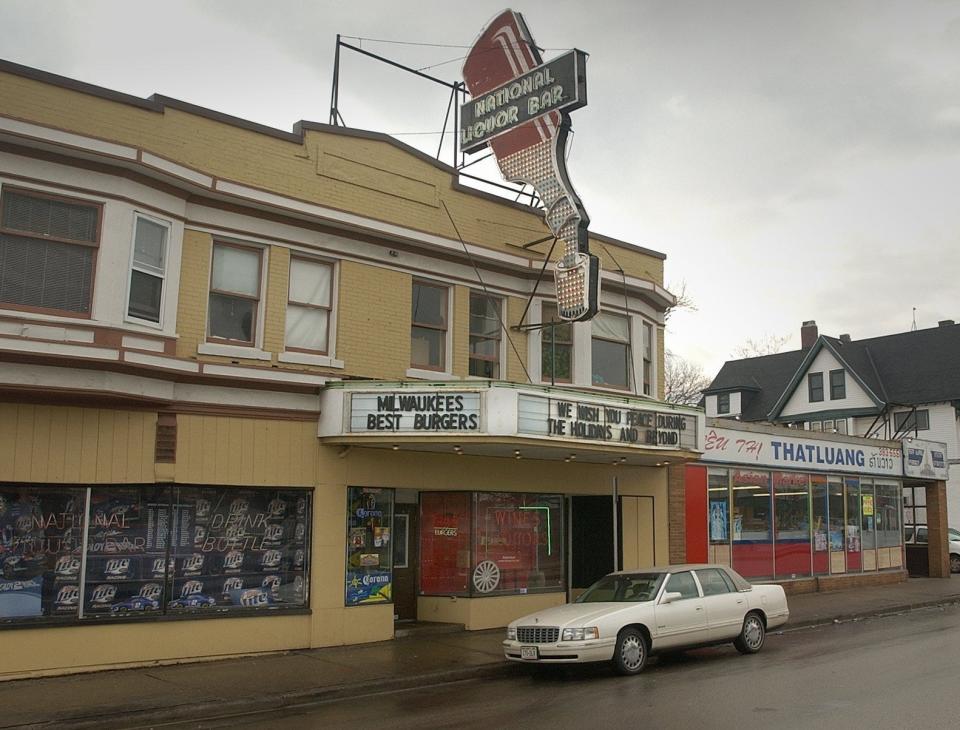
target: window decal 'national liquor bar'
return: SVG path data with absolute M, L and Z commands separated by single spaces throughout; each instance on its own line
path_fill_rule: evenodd
M 576 49 L 545 64 L 521 15 L 507 9 L 494 19 L 481 34 L 469 53 L 463 67 L 463 78 L 473 100 L 462 106 L 460 135 L 463 151 L 472 152 L 489 145 L 506 180 L 533 185 L 544 206 L 546 222 L 551 231 L 564 245 L 564 255 L 555 268 L 558 311 L 561 318 L 568 321 L 589 320 L 597 313 L 599 294 L 599 260 L 589 252 L 588 233 L 589 218 L 568 178 L 565 162 L 565 152 L 570 125 L 569 112 L 586 104 L 585 53 Z

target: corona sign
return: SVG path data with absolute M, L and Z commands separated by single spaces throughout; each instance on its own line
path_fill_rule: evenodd
M 489 146 L 495 157 L 502 175 L 508 181 L 530 184 L 536 191 L 544 207 L 545 220 L 552 233 L 564 244 L 564 255 L 555 268 L 558 312 L 562 319 L 570 321 L 590 320 L 598 310 L 599 286 L 599 260 L 589 252 L 588 231 L 589 219 L 567 176 L 565 156 L 570 125 L 569 112 L 586 104 L 585 53 L 576 49 L 545 64 L 521 15 L 507 9 L 489 24 L 472 47 L 463 66 L 463 78 L 472 100 L 461 107 L 460 141 L 464 151 L 471 152 Z

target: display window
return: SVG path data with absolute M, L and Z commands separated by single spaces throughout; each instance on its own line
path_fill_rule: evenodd
M 80 579 L 82 555 L 85 490 L 72 488 L 39 488 L 26 486 L 0 485 L 0 621 L 41 619 L 45 617 L 77 618 L 80 601 Z
M 730 500 L 729 475 L 726 470 L 710 470 L 708 474 L 708 505 L 709 539 L 712 544 L 729 544 L 730 538 L 730 515 L 729 504 Z
M 756 470 L 734 470 L 731 478 L 733 511 L 732 522 L 732 548 L 733 568 L 746 577 L 770 577 L 773 573 L 773 547 L 771 537 L 771 492 L 769 472 Z
M 394 491 L 389 489 L 350 487 L 348 491 L 346 588 L 345 601 L 347 606 L 351 606 L 392 602 L 393 560 L 391 531 L 393 519 Z
M 564 590 L 564 520 L 562 496 L 524 493 L 477 492 L 473 493 L 425 493 L 421 495 L 420 592 L 426 595 L 436 594 L 474 596 L 510 595 Z
M 228 487 L 114 486 L 52 489 L 33 485 L 14 488 L 0 485 L 0 555 L 6 579 L 8 573 L 20 587 L 0 585 L 0 620 L 39 617 L 80 621 L 263 609 L 306 608 L 310 528 L 310 494 L 304 490 L 242 489 Z M 27 597 L 36 590 L 40 601 Z
M 772 477 L 774 496 L 775 576 L 780 577 L 793 577 L 810 574 L 810 532 L 809 477 L 805 474 L 786 472 L 773 472 Z
M 437 493 L 421 493 L 420 498 L 420 593 L 428 595 L 444 594 L 449 595 L 468 595 L 470 587 L 471 555 L 471 492 L 441 492 Z

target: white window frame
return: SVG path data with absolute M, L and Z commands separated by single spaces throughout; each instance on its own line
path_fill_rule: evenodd
M 636 393 L 636 362 L 637 352 L 634 346 L 635 338 L 634 325 L 636 318 L 629 313 L 606 309 L 605 314 L 626 320 L 627 328 L 627 337 L 626 342 L 595 336 L 593 330 L 593 320 L 589 321 L 590 362 L 589 375 L 591 388 L 618 393 Z M 626 367 L 626 383 L 625 387 L 597 384 L 593 382 L 594 369 L 593 356 L 593 339 L 620 344 L 625 344 L 627 348 Z
M 131 234 L 126 296 L 124 302 L 124 321 L 135 324 L 159 330 L 163 330 L 168 286 L 168 274 L 171 244 L 172 222 L 146 214 L 135 209 L 133 226 Z M 164 242 L 162 283 L 159 313 L 159 321 L 155 322 L 129 315 L 130 296 L 132 292 L 132 284 L 133 272 L 137 270 L 152 276 L 157 276 L 157 272 L 144 269 L 137 269 L 135 262 L 135 250 L 137 230 L 137 223 L 141 218 L 166 229 L 166 237 Z

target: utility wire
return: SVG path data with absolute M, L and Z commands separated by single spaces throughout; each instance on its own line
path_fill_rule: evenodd
M 354 40 L 381 43 L 425 47 L 451 48 L 470 49 L 474 47 L 471 45 L 447 44 L 430 43 L 371 38 L 354 36 L 343 35 L 340 37 Z M 561 51 L 572 50 L 567 48 L 537 48 L 541 51 Z M 514 48 L 530 47 L 530 44 L 525 42 L 521 44 L 509 44 Z
M 511 348 L 515 354 L 528 382 L 533 382 L 521 356 L 510 334 L 510 330 L 505 324 L 502 309 L 502 300 L 491 295 L 480 273 L 479 269 L 462 236 L 444 200 L 441 199 L 441 203 L 468 258 L 475 272 L 477 278 L 485 294 L 493 299 L 495 303 L 495 308 L 501 328 L 510 344 Z
M 634 395 L 640 395 L 638 387 L 635 363 L 635 354 L 632 341 L 629 312 L 629 303 L 627 291 L 627 285 L 625 275 L 625 271 L 607 247 L 600 241 L 600 245 L 617 267 L 616 271 L 620 273 L 622 278 L 624 295 L 624 303 L 628 324 L 628 339 L 630 340 L 631 348 L 629 362 L 632 378 Z M 641 342 L 639 347 L 643 348 L 643 343 Z

